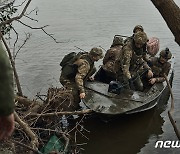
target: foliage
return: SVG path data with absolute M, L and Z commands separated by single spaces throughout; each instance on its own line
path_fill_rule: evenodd
M 12 2 L 10 3 L 9 3 L 0 8 L 0 21 L 3 22 L 9 20 L 12 16 L 13 14 L 17 12 L 17 9 L 14 5 L 13 7 L 13 2 Z M 4 25 L 1 27 L 1 33 L 4 35 L 8 33 L 12 28 L 12 23 Z

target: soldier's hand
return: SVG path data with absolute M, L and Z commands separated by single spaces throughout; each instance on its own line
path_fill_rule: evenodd
M 153 72 L 150 70 L 148 70 L 148 74 L 147 74 L 149 78 L 152 78 L 153 76 Z
M 8 138 L 13 133 L 14 127 L 14 114 L 13 113 L 8 116 L 0 116 L 0 140 Z
M 149 80 L 150 84 L 154 84 L 156 82 L 156 78 L 152 78 Z
M 85 93 L 80 93 L 80 99 L 84 99 L 85 97 Z

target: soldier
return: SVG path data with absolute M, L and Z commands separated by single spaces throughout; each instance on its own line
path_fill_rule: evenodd
M 113 41 L 112 45 L 111 45 L 110 49 L 108 49 L 103 60 L 103 65 L 96 74 L 94 78 L 96 78 L 94 79 L 102 82 L 107 83 L 108 83 L 113 80 L 116 80 L 117 78 L 117 72 L 119 68 L 118 68 L 119 66 L 117 62 L 117 61 L 121 55 L 121 51 L 123 44 L 123 38 L 117 35 L 115 35 Z
M 144 32 L 144 28 L 140 25 L 136 25 L 133 30 L 133 32 L 134 34 L 140 31 L 143 32 Z
M 135 34 L 135 33 L 140 32 L 144 32 L 144 29 L 142 25 L 136 25 L 133 29 L 133 35 L 125 40 L 124 42 L 125 42 L 129 39 L 133 39 L 133 38 Z M 143 46 L 143 50 L 145 54 L 147 52 L 146 48 L 147 50 L 147 46 L 148 38 L 147 41 Z M 149 59 L 147 55 L 144 57 L 145 62 L 146 61 L 150 60 Z
M 0 41 L 0 89 L 1 87 L 0 92 L 0 140 L 9 137 L 12 133 L 14 129 L 14 95 L 13 78 L 13 72 L 10 64 L 9 59 L 5 51 L 2 46 L 2 44 Z
M 77 67 L 77 71 L 76 71 L 74 76 L 73 77 L 69 77 L 64 74 L 66 74 L 66 70 L 64 68 L 61 73 L 60 80 L 61 83 L 66 89 L 71 90 L 74 97 L 74 109 L 78 109 L 77 108 L 79 104 L 80 100 L 81 99 L 85 98 L 86 94 L 85 93 L 84 84 L 94 72 L 93 72 L 95 67 L 94 66 L 94 62 L 99 60 L 99 59 L 103 58 L 103 51 L 99 48 L 92 48 L 90 52 L 82 55 L 79 59 L 74 62 L 74 66 L 75 64 Z
M 147 42 L 147 38 L 146 33 L 142 32 L 139 32 L 135 33 L 133 38 L 128 40 L 124 46 L 123 45 L 122 52 L 121 67 L 123 74 L 123 81 L 127 84 L 127 88 L 129 88 L 129 87 L 128 83 L 130 82 L 132 86 L 132 81 L 134 86 L 135 84 L 135 89 L 141 91 L 143 91 L 143 84 L 141 80 L 140 76 L 145 70 L 149 71 L 147 73 L 148 77 L 152 77 L 153 75 L 153 74 L 150 67 L 148 66 L 146 62 L 143 58 L 146 53 L 144 53 L 143 48 L 144 44 Z
M 124 42 L 125 44 L 127 40 L 128 42 L 128 40 L 133 38 L 135 33 L 140 32 L 138 31 L 143 32 L 144 32 L 144 28 L 140 25 L 136 25 L 133 29 L 133 35 L 129 37 L 126 37 L 128 38 L 124 40 Z M 144 44 L 144 46 L 145 46 L 145 45 Z
M 147 52 L 148 54 L 148 56 L 144 57 L 144 59 L 147 63 L 148 61 L 149 63 L 150 57 L 154 57 L 157 53 L 159 50 L 159 39 L 156 37 L 152 37 L 148 39 L 147 42 L 143 47 L 144 52 Z M 144 32 L 144 28 L 140 25 L 136 25 L 133 30 L 133 33 L 137 33 L 139 31 Z
M 164 75 L 162 74 L 168 75 L 169 71 L 170 71 L 171 65 L 168 61 L 170 58 L 171 60 L 172 55 L 168 48 L 165 48 L 167 49 L 161 51 L 160 53 L 160 57 L 152 57 L 150 61 L 151 66 L 154 76 L 154 77 L 149 80 L 150 84 L 155 84 L 153 83 L 161 82 L 165 81 Z

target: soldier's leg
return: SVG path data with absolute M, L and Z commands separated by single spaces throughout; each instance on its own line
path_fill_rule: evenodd
M 70 91 L 73 96 L 74 100 L 70 106 L 69 105 L 70 110 L 75 110 L 79 108 L 80 99 L 79 94 L 79 92 L 77 87 L 75 83 L 67 79 L 62 76 L 61 75 L 60 80 L 61 84 L 68 90 Z
M 119 80 L 123 81 L 122 82 L 123 88 L 126 89 L 130 89 L 129 82 L 129 80 L 127 79 L 128 78 L 123 75 L 122 79 L 119 78 Z
M 72 84 L 68 85 L 67 89 L 71 91 L 74 99 L 74 101 L 72 105 L 72 107 L 75 109 L 73 110 L 77 110 L 79 107 L 80 99 L 79 95 L 79 91 L 75 83 L 70 83 Z
M 96 81 L 105 82 L 106 76 L 104 69 L 101 67 L 95 75 L 94 78 Z
M 144 87 L 143 89 L 143 83 L 139 75 L 138 74 L 134 81 L 135 89 L 139 91 L 143 91 Z

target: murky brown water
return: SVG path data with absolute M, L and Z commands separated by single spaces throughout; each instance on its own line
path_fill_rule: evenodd
M 140 24 L 143 26 L 149 37 L 155 36 L 160 39 L 160 48 L 169 47 L 176 59 L 175 70 L 175 75 L 173 83 L 173 91 L 175 99 L 175 111 L 174 116 L 177 121 L 177 125 L 180 127 L 180 114 L 178 111 L 180 107 L 179 103 L 180 99 L 179 92 L 180 94 L 180 69 L 179 71 L 180 64 L 179 60 L 180 56 L 179 46 L 174 42 L 174 38 L 163 19 L 151 2 L 147 0 L 138 0 L 134 1 L 130 0 L 110 0 L 52 0 L 36 0 L 31 3 L 29 10 L 38 7 L 38 16 L 32 15 L 32 16 L 40 21 L 36 23 L 28 19 L 22 20 L 26 23 L 34 27 L 48 25 L 50 26 L 44 29 L 49 33 L 52 33 L 55 38 L 62 43 L 56 43 L 49 37 L 40 30 L 32 30 L 16 24 L 17 30 L 21 36 L 25 36 L 24 31 L 32 33 L 31 38 L 17 56 L 16 64 L 23 90 L 25 95 L 32 98 L 38 92 L 45 93 L 50 86 L 61 86 L 58 80 L 60 72 L 59 62 L 65 54 L 71 51 L 78 51 L 78 49 L 73 46 L 77 46 L 85 50 L 89 50 L 95 46 L 101 46 L 106 49 L 110 47 L 114 34 L 130 35 L 132 34 L 132 30 L 135 25 Z M 158 140 L 178 140 L 169 121 L 167 113 L 169 106 L 165 101 L 159 109 L 155 108 L 154 110 L 144 113 L 117 119 L 110 123 L 105 123 L 95 118 L 84 121 L 84 127 L 91 132 L 85 135 L 89 138 L 89 140 L 81 139 L 81 142 L 87 142 L 87 145 L 83 146 L 84 150 L 83 154 L 134 154 L 138 153 L 145 154 L 150 154 L 179 153 L 180 149 L 155 149 L 155 142 Z M 178 0 L 175 1 L 180 4 Z

